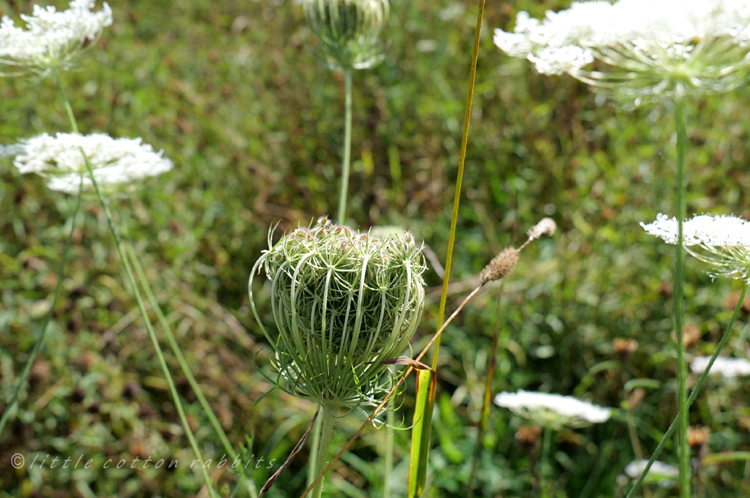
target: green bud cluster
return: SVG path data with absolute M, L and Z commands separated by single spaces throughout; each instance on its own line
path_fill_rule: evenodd
M 364 69 L 372 66 L 383 58 L 378 45 L 378 36 L 387 21 L 389 13 L 389 0 L 306 0 L 304 5 L 308 25 L 318 37 L 327 57 L 326 61 L 331 69 Z
M 411 233 L 384 239 L 333 224 L 324 218 L 311 228 L 300 228 L 285 235 L 274 245 L 269 238 L 269 247 L 257 261 L 250 277 L 249 290 L 253 312 L 275 353 L 271 360 L 277 377 L 268 379 L 290 394 L 316 400 L 326 405 L 347 408 L 377 404 L 388 391 L 391 379 L 382 361 L 396 357 L 404 352 L 418 325 L 424 306 L 424 281 L 421 274 L 427 269 L 420 248 L 416 247 Z M 272 334 L 261 321 L 253 301 L 252 280 L 262 265 L 271 284 L 272 315 L 278 333 Z

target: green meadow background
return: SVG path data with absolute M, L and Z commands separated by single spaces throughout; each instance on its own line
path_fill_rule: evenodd
M 622 408 L 637 378 L 643 400 L 632 412 L 639 441 L 647 457 L 676 414 L 670 266 L 675 250 L 643 232 L 639 223 L 673 211 L 675 127 L 672 110 L 656 105 L 624 113 L 572 78 L 538 76 L 527 61 L 507 58 L 491 42 L 494 27 L 512 28 L 519 9 L 540 17 L 546 9 L 567 6 L 565 1 L 489 1 L 486 8 L 448 307 L 450 312 L 476 284 L 479 271 L 503 247 L 523 243 L 527 229 L 546 215 L 558 222 L 558 234 L 527 247 L 508 282 L 488 286 L 443 334 L 427 497 L 466 497 L 492 335 L 500 330 L 500 347 L 493 391 L 537 390 L 581 397 L 619 410 L 609 423 L 556 434 L 553 453 L 558 498 L 624 497 L 621 473 L 635 455 Z M 251 473 L 260 488 L 305 432 L 316 406 L 275 391 L 253 405 L 271 387 L 257 369 L 268 369 L 268 348 L 249 309 L 246 281 L 274 223 L 286 231 L 335 211 L 343 136 L 343 76 L 325 69 L 298 3 L 287 0 L 112 1 L 115 22 L 64 79 L 82 133 L 102 132 L 121 137 L 141 137 L 174 161 L 175 169 L 142 185 L 133 195 L 112 200 L 200 384 L 234 443 L 244 443 L 261 467 Z M 187 465 L 193 459 L 123 273 L 101 207 L 88 198 L 79 221 L 61 295 L 44 349 L 35 363 L 17 418 L 0 437 L 0 497 L 200 497 L 201 480 Z M 354 74 L 354 116 L 350 224 L 361 229 L 392 224 L 409 230 L 444 262 L 446 254 L 477 5 L 473 0 L 394 0 L 383 38 L 385 62 Z M 9 159 L 0 159 L 0 409 L 4 408 L 50 304 L 74 198 L 47 190 L 41 177 L 18 174 Z M 689 102 L 688 212 L 750 216 L 748 167 L 750 122 L 748 87 L 724 95 Z M 493 405 L 477 473 L 477 497 L 535 497 L 540 447 L 519 446 L 514 434 L 524 421 Z M 4 77 L 0 82 L 0 143 L 69 129 L 54 81 Z M 691 424 L 711 427 L 709 452 L 750 451 L 750 387 L 743 381 L 712 379 L 691 410 Z M 697 259 L 687 260 L 687 323 L 701 335 L 688 354 L 711 354 L 737 300 L 738 283 L 708 278 Z M 369 428 L 327 477 L 327 497 L 381 497 L 386 431 Z M 750 496 L 750 469 L 745 461 L 703 467 L 695 450 L 696 496 Z M 410 381 L 396 418 L 393 496 L 405 496 L 415 386 Z M 219 460 L 224 453 L 170 353 L 168 359 L 203 452 Z M 9 461 L 15 452 L 26 456 L 95 459 L 91 469 L 12 468 Z M 441 278 L 429 270 L 426 312 L 412 346 L 419 351 L 435 331 Z M 296 497 L 306 488 L 307 448 L 267 496 Z M 150 457 L 180 460 L 178 469 L 100 469 L 104 461 Z M 743 310 L 725 354 L 747 358 L 750 317 Z M 357 411 L 339 423 L 332 447 L 338 450 L 367 417 Z M 0 13 L 15 18 L 32 9 L 28 1 L 0 1 Z M 639 350 L 626 357 L 614 352 L 613 338 L 637 339 Z M 228 469 L 212 467 L 211 479 L 230 488 L 236 480 Z M 268 293 L 258 286 L 260 313 L 270 318 Z M 675 447 L 670 443 L 660 460 L 676 464 Z M 675 492 L 651 485 L 651 497 L 672 497 Z

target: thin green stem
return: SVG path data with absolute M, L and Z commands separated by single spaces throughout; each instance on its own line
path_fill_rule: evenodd
M 687 391 L 686 383 L 687 375 L 687 367 L 684 357 L 683 324 L 684 316 L 684 278 L 685 256 L 683 230 L 683 224 L 686 214 L 685 189 L 685 180 L 687 137 L 687 123 L 685 101 L 681 98 L 677 98 L 676 105 L 677 149 L 676 198 L 676 215 L 678 222 L 678 242 L 676 246 L 676 257 L 674 273 L 674 320 L 676 332 L 677 349 L 678 409 L 685 406 Z M 678 436 L 679 450 L 680 498 L 690 498 L 691 490 L 690 452 L 687 438 L 688 422 L 689 414 L 688 410 L 680 410 L 679 419 L 679 432 Z
M 332 436 L 335 419 L 330 407 L 322 406 L 322 418 L 319 444 L 316 451 L 316 476 L 324 472 L 327 466 L 327 457 Z M 312 493 L 313 498 L 320 498 L 322 495 L 324 479 L 320 479 L 313 490 Z
M 82 151 L 86 168 L 99 201 L 105 214 L 109 227 L 114 239 L 116 248 L 126 273 L 131 289 L 134 294 L 140 312 L 143 318 L 149 336 L 157 356 L 158 361 L 168 384 L 169 391 L 181 422 L 195 456 L 200 462 L 204 461 L 187 419 L 172 377 L 164 357 L 146 310 L 144 302 L 135 280 L 132 270 L 127 258 L 117 229 L 108 206 L 102 194 L 88 159 Z M 59 72 L 55 72 L 61 95 L 73 130 L 77 132 L 78 128 L 69 101 L 65 92 Z M 201 475 L 211 497 L 218 497 L 206 469 L 201 463 L 200 469 Z
M 548 498 L 551 496 L 549 488 L 549 481 L 552 475 L 550 461 L 549 462 L 551 447 L 551 437 L 552 429 L 545 427 L 543 430 L 543 443 L 541 463 L 541 470 L 540 474 L 541 478 L 541 494 L 542 498 Z
M 315 473 L 317 469 L 316 460 L 317 453 L 315 451 L 311 451 L 308 463 L 308 468 L 307 485 L 310 486 L 314 481 L 317 474 Z M 315 422 L 311 439 L 310 448 L 314 449 L 318 448 L 320 441 L 320 434 L 322 421 L 322 417 L 318 417 Z
M 222 427 L 191 371 L 185 358 L 181 351 L 173 332 L 149 284 L 132 244 L 128 243 L 126 246 L 127 252 L 149 303 L 156 314 L 159 322 L 166 336 L 170 346 L 180 366 L 183 373 L 187 379 L 205 413 L 219 438 L 225 450 L 234 461 L 238 456 Z M 248 492 L 252 498 L 257 498 L 257 491 L 253 482 L 245 475 L 244 466 L 240 465 L 237 468 Z
M 642 483 L 653 463 L 657 459 L 667 442 L 679 425 L 679 417 L 682 412 L 688 412 L 689 408 L 695 400 L 707 378 L 711 368 L 727 342 L 743 304 L 749 284 L 745 284 L 742 290 L 735 309 L 728 325 L 716 349 L 703 372 L 700 376 L 695 387 L 687 400 L 686 404 L 681 407 L 677 417 L 672 423 L 660 441 L 650 458 L 645 468 L 625 498 L 633 498 Z
M 352 116 L 352 69 L 347 67 L 344 71 L 345 81 L 345 123 L 344 150 L 342 166 L 342 174 L 340 191 L 339 195 L 338 212 L 337 220 L 339 225 L 346 225 L 346 206 L 350 172 L 351 154 Z
M 19 395 L 25 384 L 33 364 L 37 355 L 44 343 L 47 331 L 56 307 L 58 300 L 68 255 L 71 246 L 72 238 L 75 228 L 76 220 L 81 204 L 83 186 L 83 182 L 81 182 L 76 200 L 76 204 L 72 215 L 70 219 L 71 223 L 57 276 L 57 280 L 51 306 L 46 316 L 39 336 L 33 346 L 29 357 L 24 366 L 20 377 L 11 399 L 0 418 L 0 435 L 1 435 L 8 420 L 10 415 L 17 403 Z

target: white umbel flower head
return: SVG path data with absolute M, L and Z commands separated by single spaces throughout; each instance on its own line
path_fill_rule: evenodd
M 620 0 L 615 2 L 601 1 L 574 2 L 569 9 L 558 12 L 548 11 L 542 21 L 530 17 L 526 12 L 519 12 L 514 33 L 496 29 L 494 39 L 496 45 L 509 55 L 530 60 L 538 72 L 549 75 L 567 73 L 595 87 L 610 90 L 626 104 L 639 105 L 643 100 L 672 99 L 691 93 L 715 93 L 727 91 L 742 84 L 750 67 L 750 0 Z M 601 71 L 588 68 L 596 59 L 604 65 Z
M 112 24 L 112 11 L 108 4 L 104 3 L 99 11 L 93 12 L 96 0 L 71 0 L 68 10 L 57 12 L 53 6 L 43 7 L 34 4 L 32 15 L 21 15 L 22 20 L 26 23 L 27 29 L 17 27 L 11 19 L 5 15 L 0 22 L 0 65 L 10 66 L 8 72 L 0 71 L 4 75 L 18 75 L 29 71 L 43 76 L 56 69 L 69 69 L 74 65 L 76 57 L 85 47 L 98 39 L 104 28 Z
M 520 390 L 515 393 L 502 392 L 496 396 L 494 400 L 497 405 L 509 409 L 516 414 L 542 426 L 557 429 L 564 427 L 584 427 L 596 423 L 606 422 L 611 417 L 611 410 L 594 405 L 588 402 L 582 401 L 572 397 L 553 394 L 530 392 Z
M 720 216 L 700 215 L 683 222 L 683 242 L 688 252 L 697 258 L 709 264 L 712 268 L 708 273 L 715 277 L 719 276 L 746 281 L 750 281 L 750 222 L 736 216 Z M 647 233 L 659 237 L 669 244 L 678 244 L 678 223 L 676 218 L 670 218 L 663 214 L 659 214 L 654 222 L 648 224 L 640 223 Z M 698 252 L 695 247 L 703 250 Z
M 711 368 L 709 375 L 716 376 L 722 376 L 728 378 L 734 378 L 744 376 L 750 376 L 750 363 L 747 359 L 722 357 L 720 356 L 715 361 Z M 710 356 L 694 357 L 691 363 L 691 370 L 696 373 L 703 373 L 707 367 L 711 357 Z
M 50 189 L 76 194 L 82 181 L 84 190 L 92 188 L 93 184 L 87 169 L 86 160 L 93 171 L 97 184 L 108 193 L 112 193 L 135 188 L 133 181 L 160 174 L 171 169 L 174 164 L 168 159 L 163 157 L 163 151 L 155 152 L 151 146 L 143 143 L 140 138 L 131 139 L 123 138 L 115 139 L 105 134 L 84 135 L 63 133 L 51 136 L 46 133 L 29 139 L 23 139 L 17 144 L 4 147 L 0 145 L 0 157 L 14 157 L 14 164 L 21 173 L 36 173 L 49 178 L 47 185 Z
M 644 481 L 645 483 L 656 484 L 662 487 L 667 488 L 672 487 L 679 476 L 679 469 L 660 461 L 656 460 L 653 463 Z M 632 462 L 625 467 L 625 474 L 632 479 L 637 479 L 645 469 L 649 460 L 640 460 Z

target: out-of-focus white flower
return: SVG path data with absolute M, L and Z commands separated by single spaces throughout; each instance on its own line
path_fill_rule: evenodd
M 679 472 L 678 468 L 657 460 L 652 465 L 644 481 L 646 483 L 654 483 L 666 488 L 671 487 L 675 484 L 675 480 L 679 477 Z M 639 460 L 641 461 L 632 462 L 625 467 L 625 474 L 632 479 L 637 479 L 645 469 L 649 460 Z
M 390 10 L 389 0 L 304 0 L 304 6 L 308 25 L 318 37 L 326 57 L 326 62 L 331 69 L 363 69 L 371 67 L 382 60 L 383 56 L 379 48 L 379 35 L 387 22 Z
M 683 237 L 684 245 L 689 253 L 714 267 L 708 273 L 713 276 L 719 276 L 746 281 L 750 281 L 750 222 L 738 217 L 730 216 L 720 216 L 700 215 L 683 222 Z M 659 214 L 654 222 L 648 224 L 640 223 L 647 233 L 659 237 L 669 244 L 678 244 L 678 224 L 676 218 L 670 218 L 663 214 Z M 692 249 L 696 246 L 703 250 L 699 251 Z
M 32 15 L 21 15 L 22 20 L 26 23 L 27 29 L 15 26 L 13 21 L 5 15 L 0 22 L 0 65 L 6 65 L 11 67 L 9 71 L 0 73 L 7 75 L 17 75 L 29 71 L 43 75 L 54 69 L 68 69 L 73 66 L 77 55 L 89 44 L 97 40 L 105 27 L 112 24 L 112 11 L 108 4 L 104 3 L 99 11 L 93 12 L 96 0 L 71 0 L 68 10 L 57 12 L 53 6 L 43 7 L 34 4 Z
M 509 409 L 518 415 L 542 426 L 557 429 L 564 427 L 582 427 L 607 421 L 611 415 L 611 410 L 594 405 L 588 402 L 582 401 L 572 397 L 553 394 L 530 392 L 520 390 L 515 393 L 502 392 L 495 397 L 495 404 Z
M 750 363 L 747 359 L 722 357 L 720 356 L 715 361 L 711 368 L 709 375 L 731 378 L 750 375 Z M 691 363 L 691 370 L 696 373 L 703 373 L 707 367 L 711 357 L 710 356 L 694 357 Z
M 52 136 L 45 133 L 9 146 L 0 146 L 0 157 L 15 157 L 14 164 L 21 173 L 36 173 L 49 178 L 47 184 L 50 189 L 76 194 L 82 181 L 84 189 L 90 189 L 93 185 L 86 166 L 87 160 L 97 182 L 105 191 L 110 192 L 134 189 L 133 181 L 160 174 L 173 168 L 173 162 L 161 156 L 163 151 L 155 152 L 149 144 L 142 144 L 141 138 L 129 139 L 123 138 L 115 139 L 105 134 L 82 135 L 62 133 Z
M 690 92 L 714 93 L 728 91 L 743 82 L 750 67 L 750 0 L 620 0 L 614 3 L 601 1 L 574 2 L 569 9 L 558 12 L 547 11 L 544 20 L 533 19 L 525 11 L 518 14 L 514 34 L 496 28 L 494 39 L 496 45 L 510 56 L 529 59 L 541 74 L 569 74 L 595 87 L 614 91 L 616 96 L 638 106 L 642 100 L 679 97 Z M 597 59 L 607 67 L 604 71 L 585 69 Z

